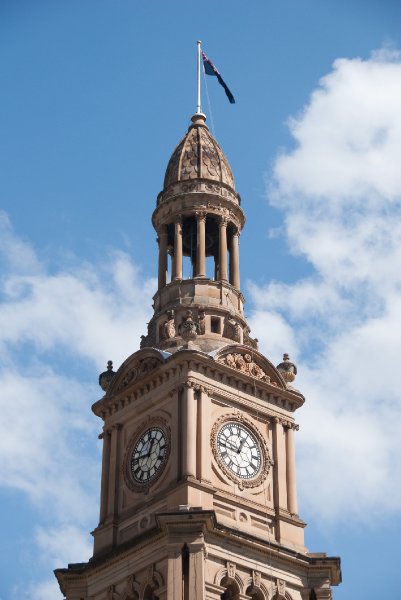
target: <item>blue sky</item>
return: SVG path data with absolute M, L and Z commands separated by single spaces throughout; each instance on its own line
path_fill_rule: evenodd
M 91 530 L 97 525 L 100 465 L 99 424 L 89 408 L 100 395 L 96 377 L 111 357 L 117 365 L 136 349 L 150 315 L 155 283 L 157 247 L 150 219 L 169 158 L 196 108 L 196 39 L 200 40 L 238 100 L 232 107 L 214 78 L 207 78 L 212 114 L 203 95 L 203 107 L 230 162 L 248 219 L 241 240 L 241 276 L 252 330 L 266 355 L 276 364 L 286 350 L 299 366 L 298 386 L 308 399 L 298 416 L 297 450 L 300 515 L 307 521 L 306 540 L 309 549 L 342 556 L 344 583 L 334 592 L 336 600 L 397 596 L 401 505 L 399 424 L 401 409 L 394 364 L 401 352 L 400 252 L 401 242 L 400 110 L 401 73 L 400 4 L 394 1 L 266 1 L 202 3 L 111 0 L 72 2 L 3 0 L 0 7 L 0 192 L 0 372 L 2 413 L 0 488 L 2 544 L 0 550 L 0 600 L 57 598 L 51 569 L 89 558 Z

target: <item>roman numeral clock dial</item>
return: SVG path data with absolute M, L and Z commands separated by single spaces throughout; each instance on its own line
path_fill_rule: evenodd
M 264 480 L 268 472 L 271 463 L 269 457 L 266 445 L 259 435 L 250 427 L 239 420 L 226 420 L 216 423 L 214 430 L 214 435 L 212 432 L 212 449 L 219 465 L 225 473 L 242 487 L 254 487 Z
M 248 479 L 253 477 L 259 472 L 261 464 L 261 455 L 259 446 L 254 436 L 246 427 L 237 423 L 226 423 L 220 430 L 218 434 L 218 449 L 221 457 L 225 464 L 237 477 Z
M 136 490 L 145 490 L 157 479 L 164 469 L 168 459 L 169 449 L 169 429 L 164 426 L 154 425 L 134 435 L 130 444 L 126 455 L 124 472 L 126 481 L 129 487 Z

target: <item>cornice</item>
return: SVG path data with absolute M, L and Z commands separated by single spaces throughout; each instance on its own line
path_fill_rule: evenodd
M 290 390 L 278 387 L 220 363 L 209 355 L 193 350 L 186 349 L 175 353 L 156 366 L 152 371 L 146 372 L 139 378 L 131 381 L 127 378 L 128 382 L 123 389 L 116 384 L 117 391 L 113 393 L 112 387 L 105 396 L 93 404 L 92 409 L 95 414 L 104 420 L 117 413 L 132 403 L 163 387 L 170 395 L 179 385 L 183 386 L 192 381 L 195 386 L 203 386 L 206 392 L 218 398 L 228 399 L 231 403 L 248 407 L 253 410 L 263 411 L 267 416 L 278 417 L 277 412 L 268 406 L 273 406 L 280 411 L 293 412 L 303 404 L 305 398 L 300 394 Z M 148 348 L 134 354 L 139 361 L 149 353 Z M 123 378 L 122 364 L 115 377 Z M 255 406 L 255 400 L 266 404 Z M 196 373 L 208 379 L 197 378 Z M 129 368 L 129 358 L 124 364 Z M 183 378 L 184 373 L 189 373 L 188 377 Z M 291 418 L 287 418 L 288 423 L 292 423 Z M 253 401 L 245 396 L 254 397 Z M 235 349 L 242 347 L 234 345 Z M 227 387 L 235 388 L 230 391 Z

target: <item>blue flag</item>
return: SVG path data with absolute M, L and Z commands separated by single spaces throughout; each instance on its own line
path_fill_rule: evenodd
M 202 55 L 204 70 L 206 75 L 216 76 L 220 84 L 224 89 L 230 103 L 234 105 L 235 101 L 233 95 L 222 78 L 218 70 L 202 50 Z

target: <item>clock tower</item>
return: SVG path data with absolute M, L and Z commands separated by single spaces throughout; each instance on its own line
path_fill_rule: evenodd
M 91 408 L 103 422 L 103 453 L 99 524 L 94 531 L 94 556 L 86 563 L 75 563 L 54 571 L 66 600 L 311 600 L 332 598 L 331 587 L 341 582 L 340 558 L 311 553 L 304 545 L 304 523 L 298 514 L 294 439 L 297 429 L 294 414 L 305 400 L 294 384 L 297 369 L 286 354 L 277 368 L 260 352 L 243 314 L 244 299 L 240 288 L 239 237 L 246 221 L 228 161 L 207 127 L 203 113 L 197 113 L 169 160 L 162 189 L 151 218 L 158 237 L 158 289 L 153 300 L 154 313 L 139 347 L 114 373 L 111 362 L 98 379 L 104 394 Z

